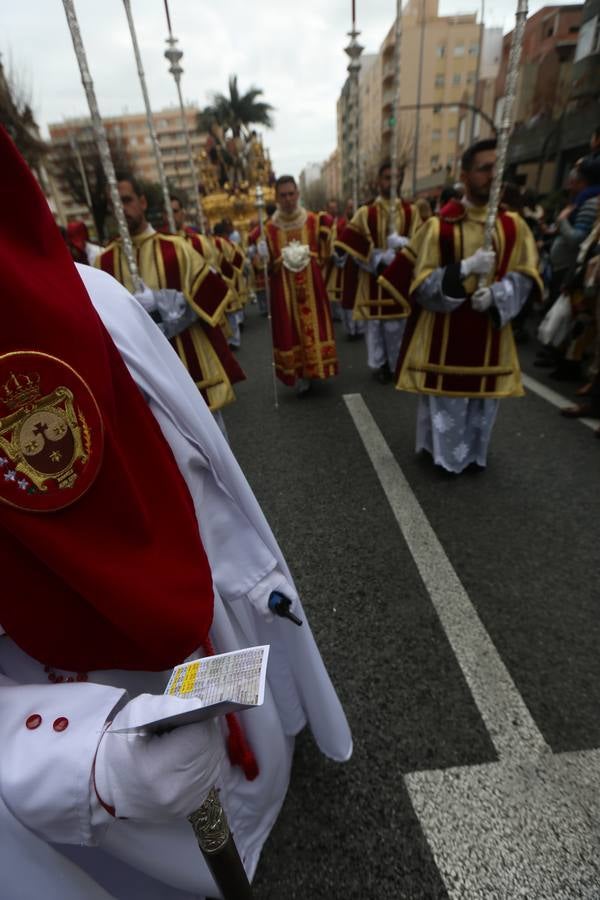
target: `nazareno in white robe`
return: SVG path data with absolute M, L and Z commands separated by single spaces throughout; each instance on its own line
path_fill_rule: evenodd
M 263 846 L 280 810 L 288 787 L 295 734 L 308 724 L 321 751 L 336 761 L 348 760 L 353 748 L 347 721 L 318 650 L 299 600 L 294 607 L 304 623 L 301 629 L 282 619 L 266 622 L 251 605 L 246 594 L 277 571 L 294 584 L 279 547 L 227 443 L 179 359 L 157 327 L 119 283 L 98 269 L 77 267 L 93 303 L 160 426 L 192 495 L 215 586 L 214 618 L 210 634 L 217 653 L 268 642 L 271 646 L 264 706 L 241 714 L 242 723 L 259 765 L 261 775 L 251 783 L 225 760 L 220 780 L 222 801 L 247 871 L 252 878 Z M 43 666 L 20 650 L 0 629 L 0 897 L 12 900 L 109 900 L 189 900 L 217 893 L 187 821 L 155 826 L 110 819 L 102 810 L 89 807 L 89 776 L 97 740 L 105 721 L 126 690 L 130 697 L 142 692 L 162 693 L 166 682 L 164 674 L 115 671 L 91 673 L 88 683 L 50 684 Z M 37 711 L 44 724 L 33 732 L 25 728 L 25 718 Z M 60 734 L 50 726 L 57 716 L 67 716 L 70 726 Z

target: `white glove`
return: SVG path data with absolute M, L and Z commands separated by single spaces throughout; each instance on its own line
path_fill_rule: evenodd
M 273 621 L 274 615 L 269 608 L 268 604 L 270 596 L 273 591 L 278 591 L 293 603 L 290 608 L 293 612 L 295 601 L 299 600 L 297 593 L 291 586 L 285 577 L 278 569 L 274 569 L 247 593 L 247 598 L 251 604 L 261 616 L 268 622 Z
M 396 256 L 396 250 L 391 248 L 386 250 L 382 253 L 378 264 L 384 264 L 387 268 L 394 260 Z
M 475 291 L 471 298 L 471 303 L 473 310 L 480 312 L 484 312 L 491 307 L 493 300 L 493 295 L 492 291 L 488 286 Z
M 387 240 L 387 248 L 395 251 L 399 250 L 403 248 L 409 244 L 409 240 L 405 237 L 397 234 L 398 233 L 393 233 L 388 235 Z
M 157 306 L 153 291 L 142 281 L 140 290 L 135 292 L 133 295 L 143 308 L 149 313 L 155 310 Z
M 264 260 L 268 260 L 269 256 L 269 252 L 266 240 L 260 239 L 257 243 L 257 251 L 260 258 Z
M 127 728 L 129 724 L 152 721 L 164 716 L 164 697 L 143 694 L 131 701 L 117 714 L 109 730 L 104 733 L 100 741 L 95 762 L 95 782 L 96 790 L 103 803 L 113 807 L 117 817 L 154 822 L 183 818 L 199 808 L 220 774 L 220 767 L 225 754 L 225 745 L 217 720 L 211 719 L 204 722 L 181 726 L 161 735 L 142 733 L 114 732 L 114 728 Z
M 472 255 L 461 261 L 460 268 L 462 278 L 465 278 L 471 275 L 488 275 L 494 270 L 496 261 L 496 255 L 494 251 L 487 251 L 480 248 Z

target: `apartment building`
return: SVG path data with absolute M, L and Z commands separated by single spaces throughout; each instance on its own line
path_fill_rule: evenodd
M 130 159 L 137 176 L 148 181 L 157 182 L 159 178 L 145 115 L 141 113 L 110 117 L 103 120 L 109 141 L 126 157 Z M 184 191 L 190 191 L 193 186 L 185 137 L 181 124 L 180 108 L 172 107 L 154 112 L 153 119 L 162 153 L 164 167 L 169 184 Z M 56 171 L 56 162 L 70 145 L 74 147 L 86 169 L 90 166 L 90 161 L 96 157 L 95 139 L 91 122 L 89 118 L 76 118 L 49 125 L 51 147 L 49 161 Z M 67 219 L 84 219 L 88 224 L 92 223 L 88 210 L 72 197 L 64 180 L 58 177 L 60 201 Z M 197 107 L 190 104 L 184 109 L 194 155 L 196 160 L 205 143 L 206 135 L 196 133 Z
M 400 63 L 400 112 L 397 131 L 399 160 L 405 164 L 404 190 L 408 193 L 418 192 L 423 182 L 427 183 L 433 173 L 455 170 L 459 121 L 459 103 L 475 99 L 481 36 L 481 27 L 475 14 L 438 16 L 438 0 L 409 0 L 403 11 Z M 360 83 L 362 186 L 367 193 L 379 162 L 390 155 L 393 118 L 395 47 L 395 27 L 393 23 L 377 54 L 363 58 Z M 338 143 L 344 188 L 348 185 L 348 151 L 352 144 L 352 120 L 348 114 L 352 101 L 347 80 L 338 101 Z
M 565 172 L 574 161 L 585 152 L 594 123 L 586 122 L 586 116 L 576 112 L 568 113 L 570 103 L 576 92 L 576 54 L 584 7 L 580 5 L 558 5 L 544 7 L 528 18 L 525 28 L 522 54 L 514 106 L 514 127 L 509 147 L 508 159 L 510 178 L 546 194 L 560 186 Z M 496 117 L 500 120 L 503 108 L 509 52 L 513 32 L 504 37 L 502 60 L 496 86 Z

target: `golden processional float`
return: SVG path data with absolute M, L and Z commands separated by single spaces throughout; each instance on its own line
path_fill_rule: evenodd
M 203 210 L 210 227 L 225 219 L 230 220 L 246 245 L 248 233 L 257 222 L 256 187 L 262 187 L 265 204 L 275 203 L 274 179 L 269 152 L 264 148 L 261 138 L 254 132 L 248 137 L 227 137 L 220 126 L 215 123 L 210 128 L 205 147 L 201 152 L 198 164 L 199 179 Z

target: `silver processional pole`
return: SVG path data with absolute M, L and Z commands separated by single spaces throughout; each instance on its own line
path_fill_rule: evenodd
M 194 159 L 191 141 L 185 113 L 185 107 L 181 87 L 181 77 L 183 70 L 180 63 L 184 52 L 177 48 L 178 39 L 173 36 L 170 15 L 168 5 L 168 0 L 164 0 L 164 4 L 167 21 L 169 36 L 166 41 L 169 46 L 164 55 L 170 63 L 169 70 L 173 77 L 176 85 L 181 113 L 181 125 L 185 137 L 188 159 L 193 186 L 192 195 L 193 212 L 198 226 L 203 233 L 207 233 L 206 223 L 199 195 L 199 178 Z
M 141 87 L 146 111 L 146 117 L 161 186 L 169 230 L 174 235 L 177 231 L 171 205 L 170 195 L 163 163 L 161 151 L 153 119 L 149 95 L 147 89 L 144 71 L 132 14 L 130 0 L 123 0 L 131 37 Z
M 263 271 L 265 286 L 265 296 L 267 304 L 268 326 L 272 344 L 273 342 L 271 293 L 268 266 L 268 261 L 265 257 L 263 260 Z M 260 239 L 265 241 L 265 226 L 264 219 L 265 203 L 263 190 L 261 186 L 257 184 L 256 189 L 256 206 L 258 211 L 259 221 Z M 275 409 L 278 409 L 278 398 L 276 372 L 274 353 L 272 345 L 271 350 L 272 373 Z
M 347 34 L 351 39 L 345 50 L 350 59 L 347 69 L 350 76 L 350 87 L 354 100 L 354 139 L 352 165 L 352 189 L 354 210 L 355 214 L 359 205 L 360 159 L 360 88 L 359 79 L 361 66 L 360 57 L 364 48 L 358 43 L 357 38 L 360 32 L 356 30 L 356 9 L 355 0 L 352 0 L 352 30 Z
M 228 826 L 226 817 L 219 800 L 217 791 L 213 788 L 200 808 L 188 817 L 203 855 L 225 900 L 251 900 L 253 893 Z M 136 290 L 141 289 L 142 284 L 138 271 L 132 245 L 118 191 L 117 184 L 109 147 L 99 110 L 74 7 L 73 0 L 63 0 L 64 7 L 87 98 L 100 155 L 109 186 L 126 258 Z
M 100 113 L 91 76 L 74 6 L 73 0 L 63 0 L 63 4 L 76 55 L 89 108 L 96 141 L 105 176 L 107 180 L 114 213 L 122 243 L 124 252 L 133 282 L 134 291 L 141 291 L 143 286 L 138 270 L 134 251 L 118 191 L 115 171 L 106 134 Z
M 396 5 L 395 34 L 393 61 L 394 70 L 393 77 L 393 95 L 391 141 L 391 151 L 390 155 L 391 169 L 390 210 L 388 229 L 389 234 L 397 232 L 398 224 L 398 151 L 400 100 L 400 76 L 402 29 L 402 0 L 397 0 Z
M 483 248 L 491 251 L 493 244 L 493 237 L 498 211 L 509 140 L 514 118 L 514 104 L 521 53 L 528 10 L 527 0 L 518 0 L 515 18 L 515 27 L 513 33 L 506 77 L 506 85 L 501 124 L 498 132 L 497 141 L 496 168 L 490 191 L 484 234 Z M 485 287 L 487 280 L 486 276 L 480 276 L 479 287 Z

